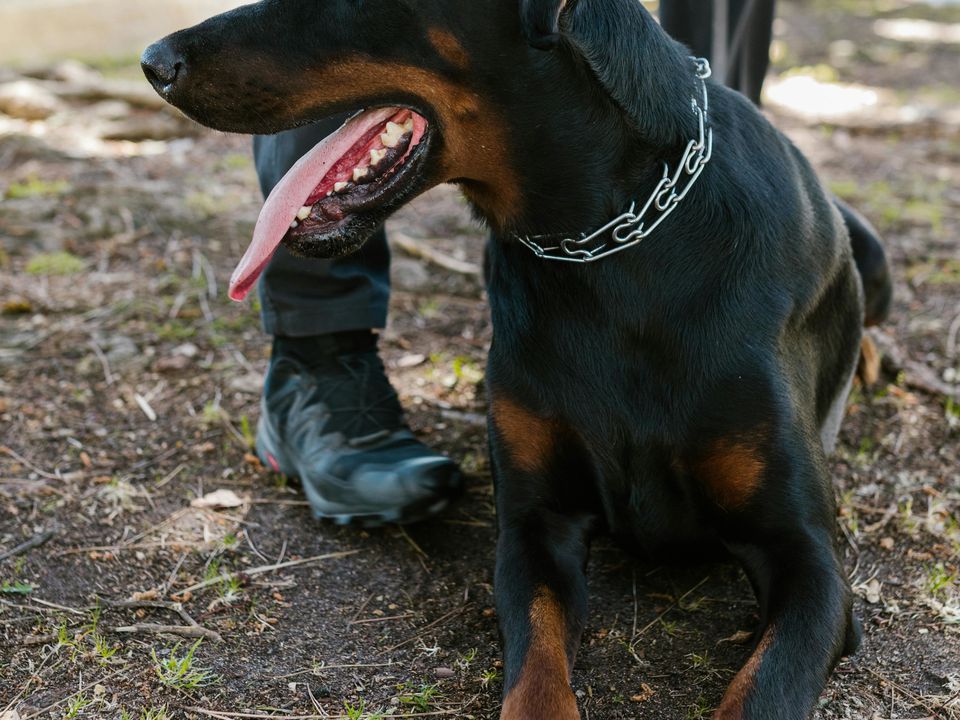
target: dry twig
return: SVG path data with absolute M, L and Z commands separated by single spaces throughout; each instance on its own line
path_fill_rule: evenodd
M 231 580 L 238 577 L 250 577 L 286 568 L 329 559 L 341 558 L 357 554 L 361 550 L 351 550 L 322 555 L 304 559 L 290 561 L 252 568 L 238 572 L 224 573 L 218 576 L 193 585 L 180 591 L 181 593 L 192 592 Z
M 209 639 L 218 642 L 222 641 L 222 637 L 216 632 L 197 625 L 179 626 L 148 623 L 141 623 L 130 626 L 117 627 L 112 630 L 118 633 L 141 633 L 164 634 L 172 634 L 184 637 L 198 639 Z
M 41 546 L 51 539 L 56 533 L 56 529 L 49 529 L 36 535 L 32 538 L 6 552 L 0 553 L 0 561 L 28 552 L 28 551 Z
M 477 278 L 482 278 L 482 268 L 474 263 L 459 260 L 436 250 L 430 246 L 428 241 L 413 238 L 401 232 L 394 231 L 389 234 L 391 244 L 395 245 L 409 255 L 422 259 L 437 266 L 456 273 Z

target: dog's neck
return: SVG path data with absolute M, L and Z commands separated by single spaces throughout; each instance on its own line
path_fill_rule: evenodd
M 697 134 L 697 121 L 691 110 L 691 98 L 700 91 L 694 64 L 683 47 L 668 37 L 637 0 L 580 0 L 562 18 L 565 41 L 551 52 L 530 51 L 528 69 L 507 101 L 513 117 L 514 155 L 523 195 L 523 206 L 511 227 L 494 229 L 526 235 L 583 232 L 599 227 L 626 210 L 635 198 L 649 194 L 661 175 L 664 160 L 675 166 L 689 140 Z

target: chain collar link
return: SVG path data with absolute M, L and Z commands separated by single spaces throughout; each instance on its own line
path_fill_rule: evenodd
M 708 119 L 709 99 L 706 81 L 712 73 L 707 59 L 691 57 L 696 66 L 696 74 L 702 93 L 702 105 L 695 96 L 691 98 L 691 108 L 698 120 L 698 137 L 690 140 L 676 170 L 671 173 L 669 165 L 665 162 L 663 176 L 641 209 L 637 212 L 638 201 L 632 202 L 628 211 L 588 235 L 560 240 L 558 244 L 546 246 L 541 243 L 555 235 L 514 236 L 537 256 L 549 260 L 580 263 L 589 263 L 616 253 L 638 244 L 652 233 L 671 214 L 692 188 L 712 156 L 713 144 L 713 131 Z

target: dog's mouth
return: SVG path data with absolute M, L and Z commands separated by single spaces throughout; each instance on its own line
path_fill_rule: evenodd
M 324 258 L 340 256 L 358 249 L 389 213 L 417 191 L 431 136 L 426 118 L 408 108 L 386 107 L 360 112 L 301 158 L 276 186 L 267 198 L 256 225 L 252 242 L 231 278 L 229 296 L 236 301 L 242 301 L 253 287 L 281 243 L 301 255 Z

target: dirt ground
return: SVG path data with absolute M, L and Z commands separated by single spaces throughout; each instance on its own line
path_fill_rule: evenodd
M 48 107 L 33 120 L 0 115 L 0 558 L 0 718 L 264 718 L 497 717 L 501 678 L 491 584 L 495 527 L 485 443 L 482 371 L 491 330 L 477 270 L 484 238 L 454 188 L 433 190 L 390 221 L 395 245 L 393 312 L 383 351 L 417 434 L 461 461 L 470 478 L 466 498 L 441 519 L 402 529 L 358 530 L 314 521 L 295 484 L 263 471 L 249 451 L 269 344 L 260 331 L 256 303 L 231 304 L 224 282 L 249 239 L 260 201 L 246 139 L 203 131 L 158 107 L 130 65 L 120 62 L 92 70 L 77 66 L 0 72 L 0 83 L 32 77 Z M 881 381 L 854 394 L 833 466 L 839 509 L 837 525 L 865 629 L 863 649 L 841 663 L 820 700 L 815 718 L 960 718 L 960 338 L 960 123 L 952 120 L 960 98 L 960 6 L 886 0 L 792 1 L 781 3 L 774 81 L 810 76 L 850 93 L 880 91 L 874 108 L 823 124 L 806 109 L 770 104 L 771 116 L 811 157 L 830 187 L 868 214 L 885 236 L 897 280 L 894 314 L 874 336 L 885 353 Z M 601 540 L 590 559 L 591 613 L 573 681 L 585 719 L 707 718 L 749 651 L 742 638 L 755 619 L 756 605 L 742 573 L 730 564 L 675 568 L 632 558 Z M 933 22 L 875 25 L 874 19 Z

